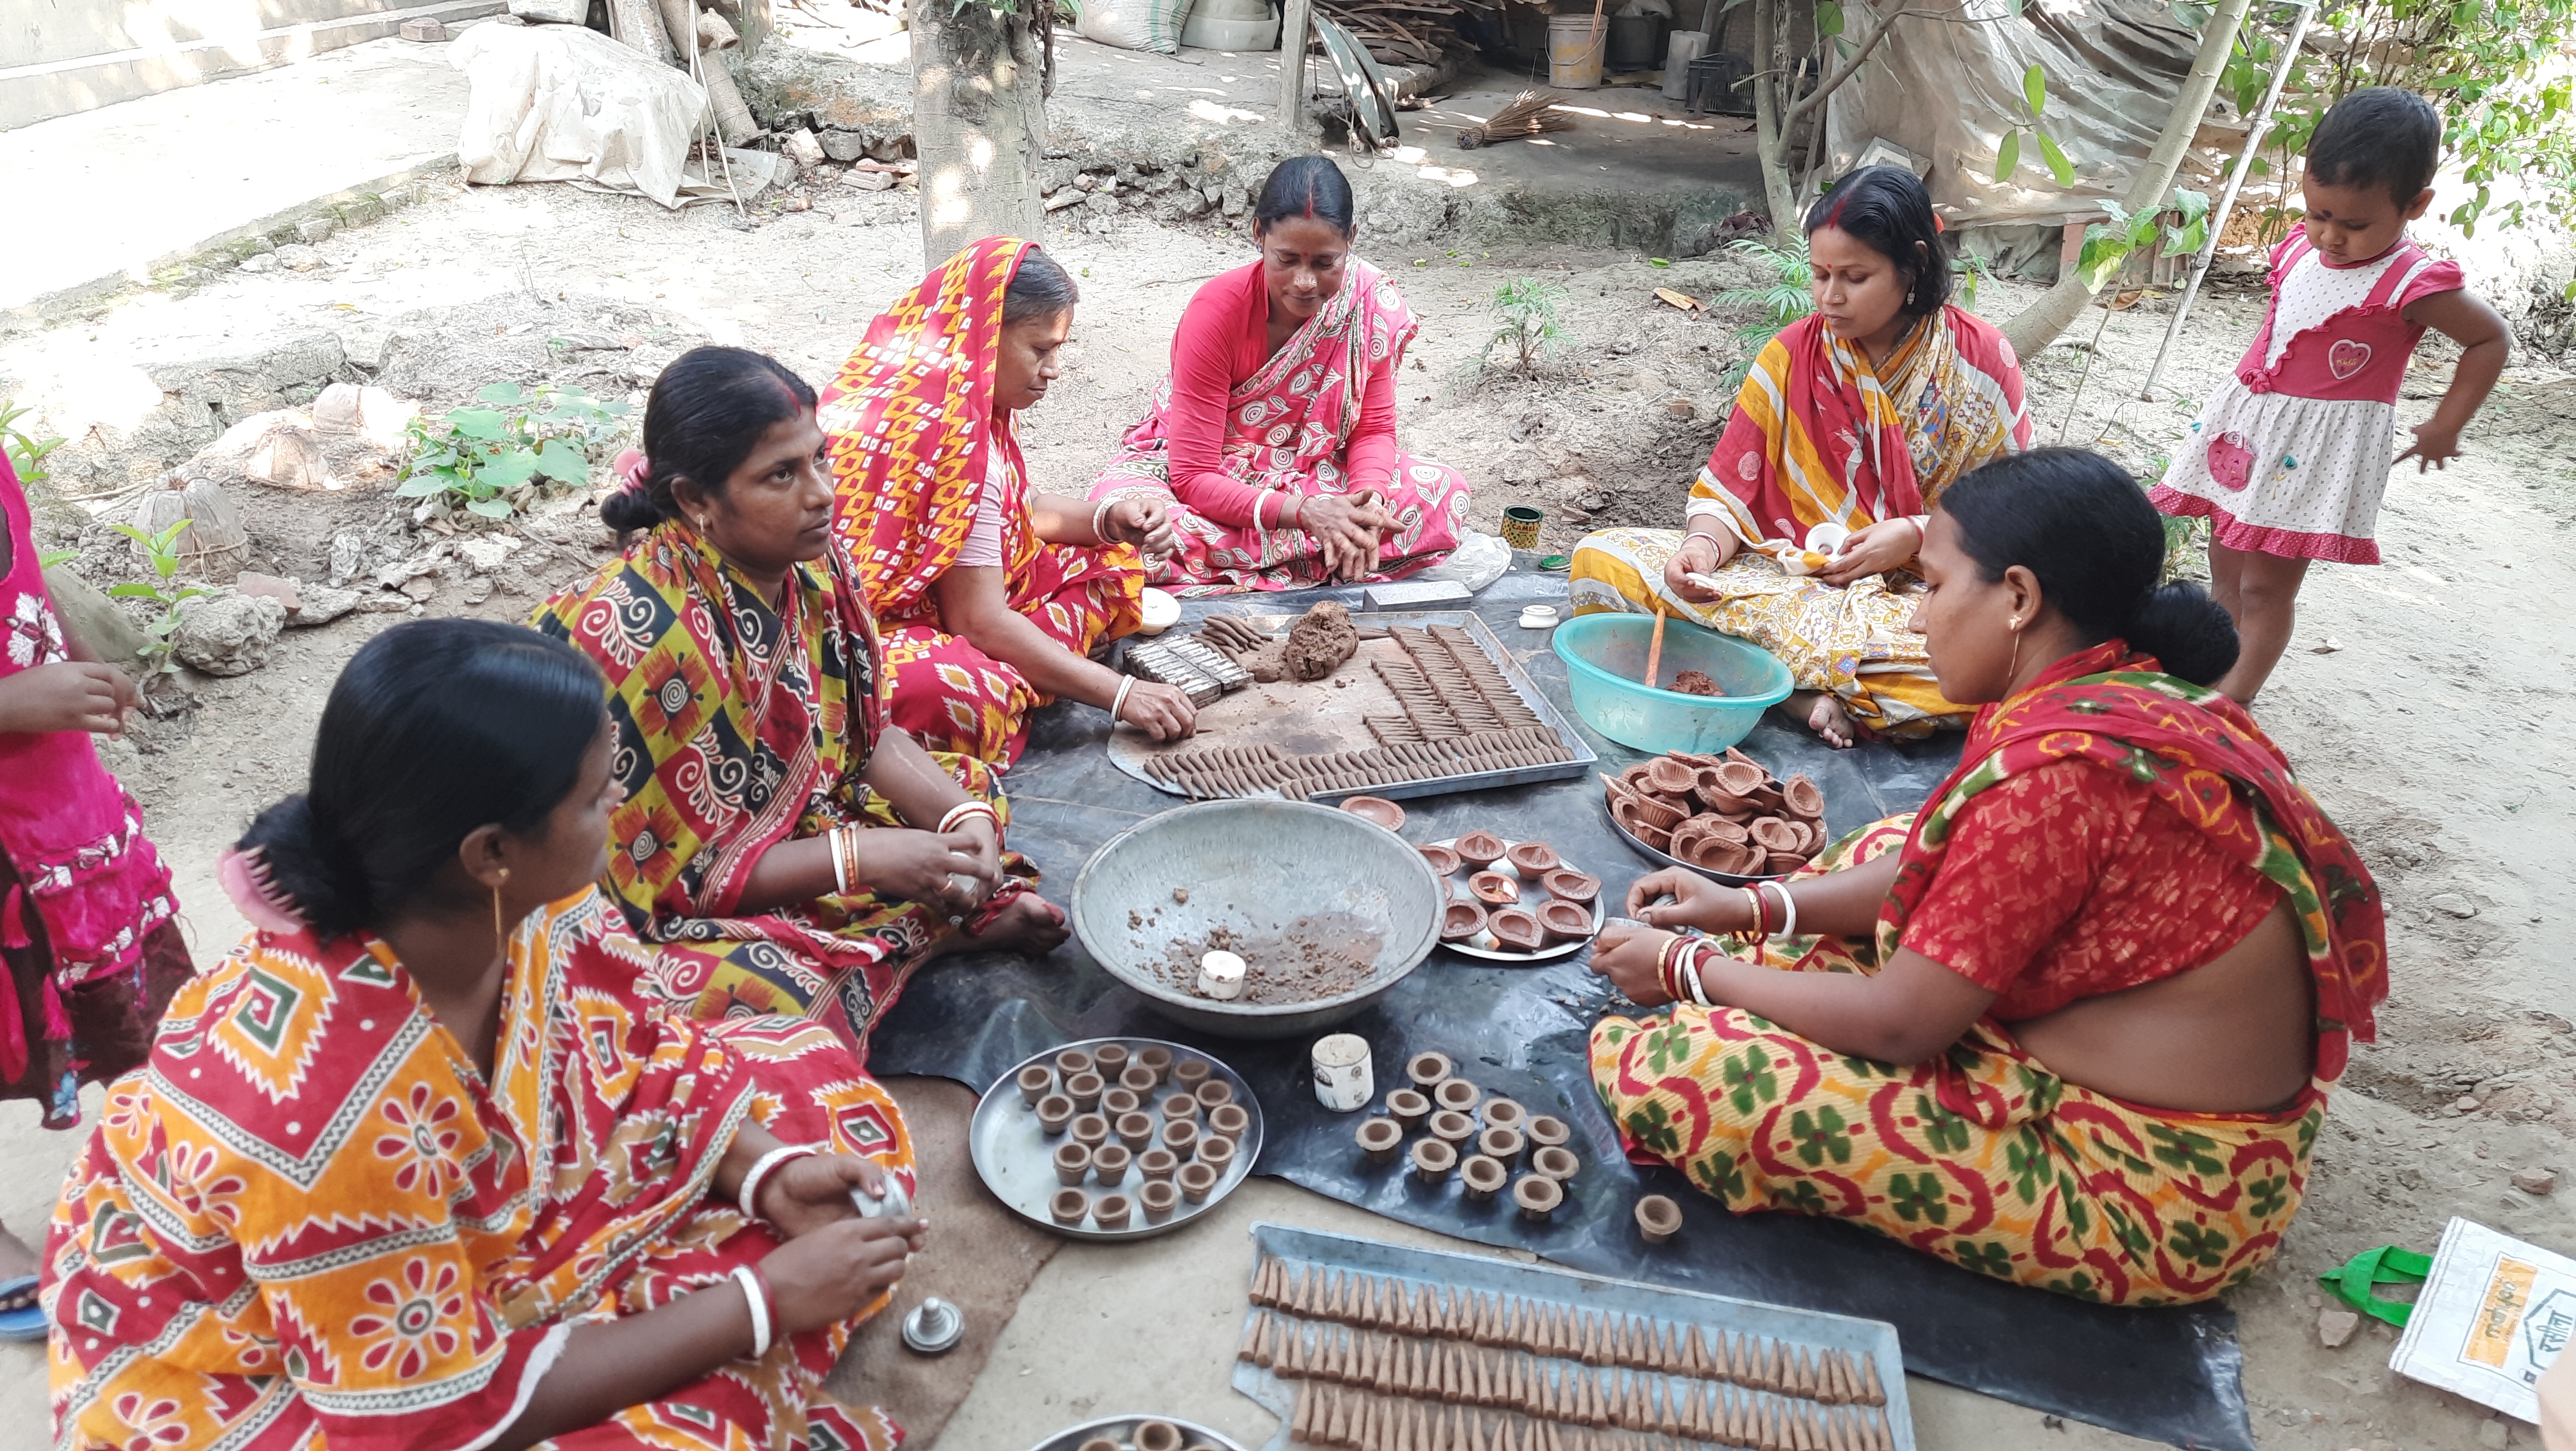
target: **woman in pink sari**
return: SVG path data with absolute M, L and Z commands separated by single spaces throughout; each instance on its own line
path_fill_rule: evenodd
M 1253 233 L 1263 257 L 1204 284 L 1187 307 L 1174 340 L 1170 373 L 1089 494 L 1094 500 L 1148 500 L 1168 508 L 1175 544 L 1149 564 L 1148 582 L 1191 596 L 1397 579 L 1442 561 L 1460 542 L 1470 489 L 1455 468 L 1404 454 L 1395 441 L 1395 377 L 1419 324 L 1390 279 L 1350 254 L 1355 234 L 1349 183 L 1329 158 L 1308 155 L 1283 162 L 1272 172 L 1255 206 Z

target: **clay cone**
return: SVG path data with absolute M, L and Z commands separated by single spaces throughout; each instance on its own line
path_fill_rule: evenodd
M 1296 1391 L 1295 1406 L 1289 1432 L 1289 1439 L 1294 1442 L 1305 1443 L 1313 1440 L 1313 1422 L 1317 1396 L 1312 1385 L 1300 1385 Z
M 1670 1436 L 1680 1433 L 1683 1429 L 1683 1422 L 1676 1409 L 1675 1401 L 1679 1392 L 1676 1383 L 1659 1381 L 1660 1403 L 1657 1414 L 1657 1428 L 1663 1435 Z
M 1267 1312 L 1257 1312 L 1247 1321 L 1237 1353 L 1238 1361 L 1251 1362 L 1257 1359 L 1259 1343 L 1268 1322 Z
M 1874 1407 L 1885 1406 L 1887 1398 L 1878 1376 L 1874 1356 L 1863 1355 L 1859 1361 L 1862 1374 L 1862 1400 Z

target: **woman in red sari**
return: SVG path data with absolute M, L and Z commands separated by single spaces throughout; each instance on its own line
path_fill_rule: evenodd
M 1169 511 L 1173 543 L 1153 563 L 1150 581 L 1186 596 L 1398 579 L 1439 563 L 1461 542 L 1470 490 L 1454 468 L 1406 454 L 1397 444 L 1395 379 L 1420 325 L 1391 279 L 1356 257 L 1352 194 L 1347 180 L 1329 158 L 1308 155 L 1283 161 L 1269 176 L 1254 208 L 1253 237 L 1263 256 L 1204 284 L 1190 302 L 1173 341 L 1170 374 L 1090 492 L 1093 499 Z
M 2327 1092 L 2388 989 L 2381 905 L 2364 865 L 2242 708 L 2206 687 L 2234 663 L 2234 629 L 2196 585 L 2158 585 L 2162 525 L 2141 491 L 2107 459 L 2056 448 L 1989 463 L 1956 482 L 1930 518 L 1920 558 L 1929 590 L 1914 616 L 1942 692 L 1979 710 L 1960 766 L 1912 819 L 1886 822 L 1834 847 L 1786 887 L 1725 888 L 1687 870 L 1652 873 L 1632 887 L 1629 908 L 1649 929 L 1604 932 L 1594 962 L 1634 1001 L 1669 1013 L 1604 1019 L 1592 1032 L 1593 1078 L 1634 1158 L 1671 1163 L 1728 1206 L 1844 1217 L 1978 1272 L 2113 1304 L 2199 1301 L 2245 1281 L 2273 1254 L 2300 1200 Z M 1744 960 L 1670 927 L 1750 936 L 1757 960 Z
M 896 724 L 929 746 L 1008 766 L 1026 745 L 1028 711 L 1062 697 L 1097 706 L 1159 740 L 1179 739 L 1195 727 L 1192 703 L 1177 689 L 1123 676 L 1089 657 L 1138 625 L 1143 580 L 1136 550 L 1169 547 L 1164 511 L 1145 503 L 1091 506 L 1034 493 L 1016 433 L 1017 415 L 1045 399 L 1071 326 L 1079 292 L 1069 276 L 1031 242 L 991 237 L 955 254 L 877 319 L 821 399 L 838 499 L 837 529 L 882 630 Z

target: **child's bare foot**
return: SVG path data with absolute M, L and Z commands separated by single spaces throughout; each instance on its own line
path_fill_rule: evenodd
M 1838 699 L 1829 692 L 1794 692 L 1787 703 L 1793 715 L 1802 712 L 1806 724 L 1828 745 L 1837 749 L 1847 749 L 1855 743 L 1857 732 L 1847 712 Z
M 958 932 L 945 939 L 936 951 L 940 953 L 993 951 L 1012 952 L 1033 957 L 1043 957 L 1062 944 L 1070 933 L 1067 920 L 1062 910 L 1032 891 L 1017 896 L 979 933 Z

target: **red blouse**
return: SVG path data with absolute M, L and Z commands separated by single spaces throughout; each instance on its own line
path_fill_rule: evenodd
M 1263 489 L 1240 481 L 1224 470 L 1222 458 L 1232 389 L 1251 377 L 1269 361 L 1268 297 L 1260 260 L 1205 282 L 1185 310 L 1171 346 L 1170 407 L 1166 410 L 1169 480 L 1176 498 L 1196 512 L 1229 525 L 1249 525 Z M 1343 464 L 1352 492 L 1373 488 L 1383 491 L 1397 458 L 1393 369 L 1379 370 L 1362 391 L 1360 416 L 1348 443 Z
M 1901 944 L 1999 994 L 1988 1011 L 1999 1022 L 2040 1017 L 2076 1000 L 2143 985 L 2205 964 L 2243 939 L 2282 897 L 2280 889 L 2248 864 L 2228 856 L 2137 781 L 2088 761 L 2066 758 L 2019 774 L 1979 793 L 1959 814 L 1946 858 L 1901 936 Z

